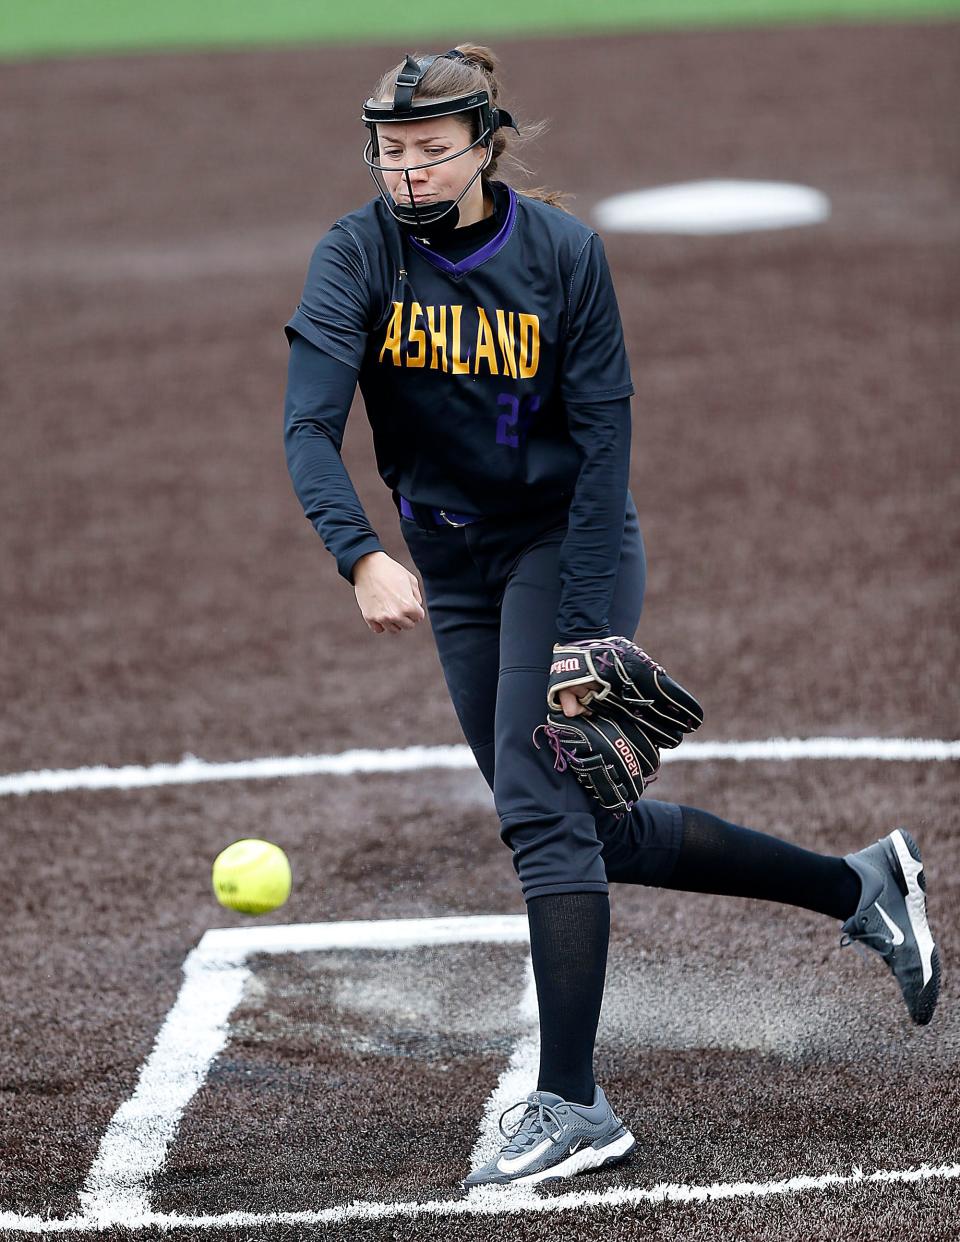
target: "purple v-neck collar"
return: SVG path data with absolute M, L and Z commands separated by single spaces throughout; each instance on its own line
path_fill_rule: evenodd
M 512 231 L 516 215 L 516 196 L 512 188 L 508 187 L 509 204 L 503 224 L 496 235 L 472 254 L 455 263 L 421 243 L 414 237 L 410 237 L 411 245 L 434 266 L 454 278 L 458 278 L 473 270 L 497 253 L 506 243 Z

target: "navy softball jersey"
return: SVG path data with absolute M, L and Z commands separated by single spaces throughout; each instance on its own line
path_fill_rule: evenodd
M 299 306 L 286 327 L 291 350 L 286 416 L 287 463 L 302 506 L 348 581 L 358 557 L 382 549 L 343 466 L 339 451 L 354 389 L 358 381 L 374 438 L 378 470 L 400 507 L 400 499 L 464 516 L 523 515 L 567 499 L 569 528 L 560 559 L 561 597 L 555 637 L 574 638 L 607 634 L 626 503 L 631 435 L 629 398 L 633 391 L 614 290 L 599 236 L 565 212 L 493 182 L 496 214 L 431 246 L 404 234 L 379 198 L 339 220 L 315 248 Z

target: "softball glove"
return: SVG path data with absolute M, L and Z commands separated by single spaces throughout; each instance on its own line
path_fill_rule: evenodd
M 658 773 L 661 764 L 660 749 L 677 747 L 684 736 L 700 726 L 704 714 L 697 700 L 637 646 L 624 637 L 613 636 L 605 639 L 555 645 L 547 692 L 548 718 L 532 735 L 538 749 L 541 730 L 554 753 L 554 768 L 559 771 L 569 770 L 602 807 L 619 815 L 629 811 Z M 558 692 L 592 682 L 600 683 L 579 700 L 587 710 L 574 718 L 563 715 Z

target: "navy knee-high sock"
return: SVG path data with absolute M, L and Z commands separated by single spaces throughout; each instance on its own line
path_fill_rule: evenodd
M 609 898 L 606 893 L 586 892 L 532 897 L 527 904 L 532 961 L 537 990 L 540 1023 L 541 1045 L 538 1089 L 551 1091 L 572 1102 L 591 1105 L 594 1098 L 593 1052 L 604 987 L 610 922 Z
M 683 820 L 683 840 L 673 873 L 661 886 L 672 889 L 757 898 L 798 906 L 838 919 L 846 919 L 855 911 L 862 886 L 856 873 L 839 857 L 815 853 L 767 834 L 732 824 L 702 810 L 681 805 Z

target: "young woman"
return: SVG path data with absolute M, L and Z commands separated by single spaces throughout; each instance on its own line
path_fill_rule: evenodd
M 303 508 L 354 590 L 364 622 L 374 633 L 401 634 L 424 620 L 426 603 L 444 674 L 463 731 L 491 791 L 526 903 L 540 1014 L 541 1052 L 538 1083 L 493 1161 L 465 1177 L 464 1184 L 544 1181 L 612 1163 L 626 1156 L 635 1142 L 593 1079 L 593 1050 L 604 984 L 609 928 L 608 883 L 643 884 L 788 902 L 844 921 L 844 934 L 877 950 L 894 973 L 915 1022 L 930 1021 L 939 990 L 939 955 L 927 926 L 920 853 L 902 829 L 846 859 L 816 854 L 689 807 L 645 799 L 619 820 L 603 810 L 531 740 L 545 718 L 547 677 L 554 643 L 636 632 L 644 593 L 645 555 L 635 506 L 628 489 L 632 385 L 615 296 L 600 237 L 541 193 L 519 193 L 494 176 L 514 121 L 501 105 L 497 63 L 488 48 L 464 45 L 440 55 L 413 57 L 387 71 L 363 111 L 369 138 L 364 155 L 379 195 L 333 225 L 314 251 L 301 302 L 286 328 L 290 346 L 285 432 L 288 467 Z M 392 493 L 416 574 L 387 555 L 359 502 L 339 456 L 346 419 L 358 382 L 372 429 L 379 472 Z M 581 713 L 582 687 L 562 695 L 566 715 Z

